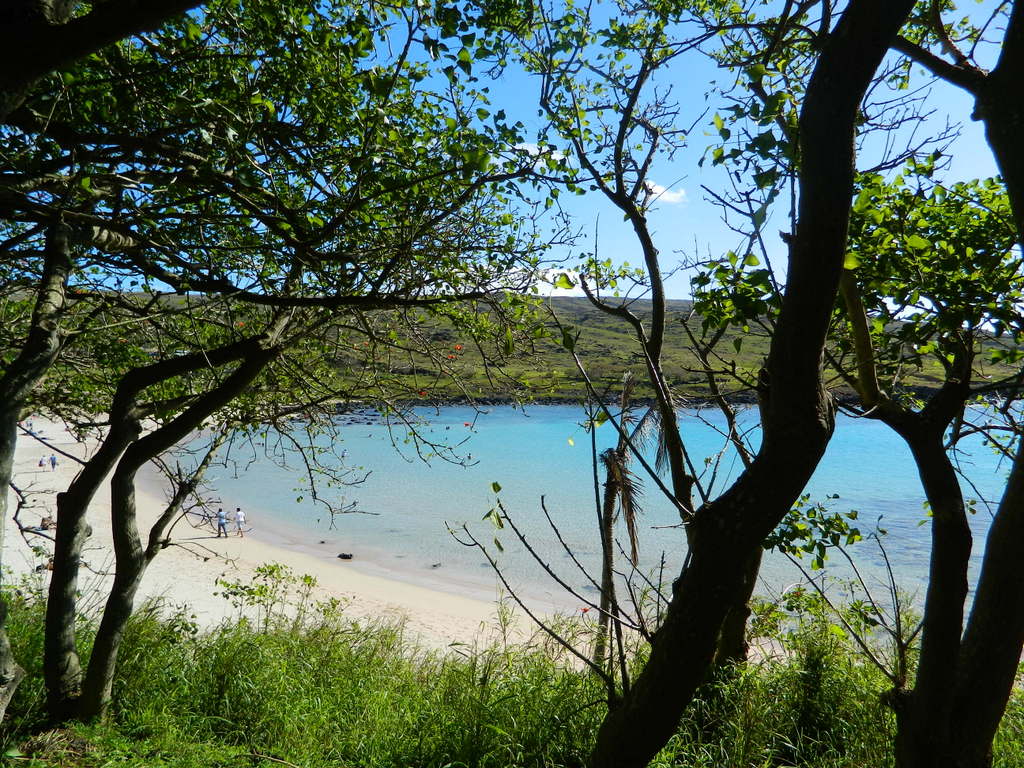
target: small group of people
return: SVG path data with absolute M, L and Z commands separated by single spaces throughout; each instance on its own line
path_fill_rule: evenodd
M 224 537 L 228 537 L 228 513 L 222 508 L 218 508 L 216 517 L 217 533 L 217 538 Z M 245 514 L 240 507 L 236 507 L 233 517 L 238 537 L 244 537 L 244 526 L 246 521 Z
M 51 471 L 55 471 L 58 464 L 58 460 L 55 454 L 51 454 L 48 460 L 45 455 L 41 456 L 38 462 L 38 467 L 43 468 L 49 463 Z

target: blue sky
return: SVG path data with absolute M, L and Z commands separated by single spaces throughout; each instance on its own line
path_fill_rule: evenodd
M 708 200 L 700 185 L 721 189 L 725 178 L 723 168 L 697 164 L 707 148 L 718 139 L 710 117 L 724 106 L 705 97 L 714 79 L 726 84 L 733 75 L 715 67 L 706 57 L 694 53 L 678 58 L 660 80 L 672 85 L 674 98 L 681 106 L 680 121 L 689 124 L 708 108 L 708 114 L 690 135 L 686 146 L 670 160 L 663 160 L 654 166 L 649 178 L 666 191 L 648 218 L 666 270 L 683 263 L 687 258 L 717 256 L 742 245 L 741 239 L 724 224 L 719 209 Z M 961 135 L 952 145 L 949 169 L 941 174 L 947 182 L 993 175 L 997 172 L 980 124 L 970 119 L 974 101 L 964 92 L 941 81 L 935 81 L 918 67 L 915 71 L 913 87 L 928 86 L 927 104 L 934 112 L 919 134 L 940 131 L 946 122 L 959 125 Z M 582 197 L 562 196 L 560 200 L 573 217 L 582 235 L 575 249 L 559 253 L 570 259 L 580 251 L 592 251 L 596 245 L 601 258 L 640 263 L 639 249 L 633 233 L 620 214 L 595 191 Z M 495 104 L 530 126 L 538 124 L 537 105 L 538 81 L 520 72 L 509 72 L 491 92 Z M 777 232 L 789 229 L 785 204 L 777 204 L 774 216 L 765 224 L 766 245 L 776 267 L 784 271 L 785 251 Z M 689 272 L 681 270 L 666 281 L 670 298 L 686 298 L 689 294 Z M 870 167 L 879 161 L 880 149 L 877 143 L 869 143 L 860 157 L 860 168 Z M 991 3 L 976 6 L 982 11 Z

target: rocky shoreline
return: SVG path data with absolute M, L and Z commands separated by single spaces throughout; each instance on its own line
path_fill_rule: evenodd
M 514 396 L 492 395 L 474 398 L 465 396 L 436 397 L 395 401 L 396 407 L 425 407 L 434 408 L 457 407 L 487 407 L 510 406 L 516 407 L 547 406 L 572 406 L 583 407 L 584 403 L 581 398 L 560 396 L 550 397 L 541 396 L 525 400 Z M 376 423 L 383 415 L 375 405 L 364 401 L 349 401 L 333 403 L 333 414 L 352 418 L 351 423 Z M 727 394 L 724 399 L 731 405 L 742 407 L 754 406 L 758 404 L 757 394 L 752 391 Z M 859 404 L 859 397 L 853 392 L 844 388 L 831 391 L 837 405 L 851 407 Z M 717 406 L 717 402 L 713 397 L 685 397 L 678 403 L 681 408 L 701 408 Z M 923 399 L 933 394 L 939 388 L 926 386 L 905 387 L 900 394 Z M 655 405 L 654 397 L 636 397 L 632 402 L 640 408 Z

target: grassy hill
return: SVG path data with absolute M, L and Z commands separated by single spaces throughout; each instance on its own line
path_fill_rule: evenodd
M 416 364 L 399 363 L 390 367 L 391 386 L 411 393 L 428 392 L 431 397 L 447 398 L 467 396 L 486 400 L 516 398 L 543 401 L 579 400 L 586 396 L 586 384 L 571 354 L 562 344 L 563 330 L 578 339 L 574 348 L 596 388 L 616 393 L 627 370 L 639 374 L 638 398 L 649 398 L 653 394 L 645 381 L 643 360 L 633 329 L 624 319 L 598 310 L 587 299 L 562 297 L 549 299 L 539 321 L 547 333 L 533 340 L 531 348 L 519 347 L 498 366 L 485 365 L 483 354 L 450 327 L 433 327 L 429 335 L 431 342 L 458 352 L 448 364 L 462 386 L 435 374 L 426 357 Z M 717 328 L 702 329 L 702 319 L 693 313 L 691 302 L 679 300 L 668 302 L 666 341 L 662 366 L 677 397 L 702 401 L 711 395 L 707 377 L 692 340 L 706 346 L 717 333 Z M 768 327 L 751 326 L 749 330 L 727 329 L 708 353 L 708 361 L 716 372 L 721 392 L 734 401 L 755 401 L 753 387 L 767 354 L 770 339 Z M 908 367 L 904 386 L 929 389 L 941 384 L 943 371 L 935 360 L 926 360 L 921 368 Z M 647 326 L 652 308 L 649 301 L 636 301 L 630 308 Z M 839 377 L 833 374 L 829 385 L 842 394 L 852 394 L 851 388 Z

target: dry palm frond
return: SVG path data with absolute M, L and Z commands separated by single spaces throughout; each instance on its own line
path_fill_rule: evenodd
M 642 486 L 637 477 L 627 466 L 628 453 L 607 448 L 600 456 L 609 483 L 613 483 L 617 499 L 617 518 L 621 516 L 626 526 L 630 542 L 630 560 L 635 567 L 638 562 L 638 547 L 637 518 L 640 511 L 639 500 L 643 493 Z

